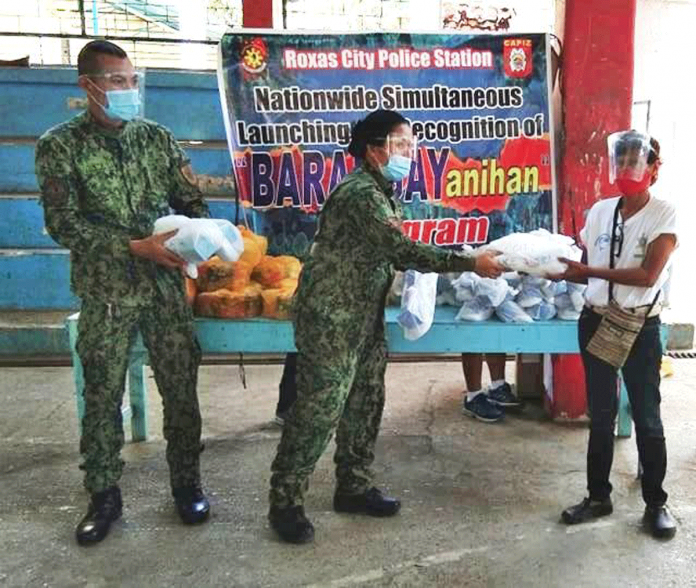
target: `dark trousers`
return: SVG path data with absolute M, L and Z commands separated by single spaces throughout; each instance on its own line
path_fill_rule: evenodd
M 297 353 L 288 353 L 285 359 L 284 368 L 279 388 L 279 398 L 276 409 L 276 414 L 286 413 L 296 401 L 297 395 L 296 377 L 297 369 Z
M 667 495 L 662 486 L 666 471 L 667 460 L 664 433 L 660 415 L 660 372 L 662 353 L 659 316 L 647 319 L 633 346 L 622 371 L 635 425 L 638 453 L 643 468 L 642 483 L 642 494 L 646 504 L 652 506 L 665 504 Z M 587 457 L 587 472 L 589 496 L 593 500 L 602 500 L 608 498 L 612 489 L 609 479 L 614 449 L 614 432 L 618 406 L 618 373 L 614 367 L 586 351 L 586 347 L 601 321 L 602 316 L 585 308 L 579 320 L 579 340 L 586 378 L 588 406 L 590 414 L 590 432 Z

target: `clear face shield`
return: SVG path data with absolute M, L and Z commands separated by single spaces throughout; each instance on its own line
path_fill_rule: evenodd
M 413 162 L 416 156 L 417 148 L 417 139 L 411 134 L 410 129 L 406 132 L 392 133 L 385 138 L 385 143 L 384 148 L 388 156 L 388 160 L 385 164 L 381 166 L 381 171 L 384 177 L 389 181 L 396 182 L 400 181 L 409 174 Z
M 141 70 L 124 70 L 82 76 L 88 79 L 88 91 L 102 107 L 107 117 L 116 120 L 128 121 L 144 117 L 144 103 L 145 73 Z
M 416 159 L 417 149 L 417 138 L 411 134 L 402 132 L 397 134 L 393 133 L 387 136 L 385 142 L 385 148 L 389 157 L 396 155 L 408 158 L 412 160 Z
M 648 159 L 652 149 L 649 136 L 633 131 L 620 131 L 608 136 L 609 178 L 611 183 L 624 180 L 634 182 L 640 182 L 644 180 L 648 167 Z

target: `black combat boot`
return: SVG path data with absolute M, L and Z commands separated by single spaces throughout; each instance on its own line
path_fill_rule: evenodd
M 613 507 L 611 499 L 607 498 L 601 501 L 595 501 L 585 497 L 579 504 L 569 507 L 562 512 L 561 519 L 565 524 L 570 525 L 591 521 L 597 518 L 609 515 L 613 512 Z
M 185 524 L 195 524 L 203 522 L 209 517 L 210 511 L 210 504 L 199 486 L 195 486 L 177 488 L 172 491 L 179 516 Z
M 121 517 L 122 511 L 122 501 L 119 487 L 113 486 L 103 491 L 92 494 L 90 504 L 86 515 L 77 526 L 76 533 L 77 542 L 81 545 L 90 545 L 101 541 L 105 538 L 109 531 L 111 523 Z
M 299 544 L 311 542 L 314 538 L 314 528 L 311 522 L 306 518 L 303 506 L 295 506 L 279 507 L 271 506 L 268 517 L 271 525 L 283 541 L 291 543 Z
M 671 539 L 676 534 L 676 522 L 665 505 L 657 506 L 646 506 L 643 519 L 643 524 L 651 533 L 655 538 L 666 539 Z
M 384 496 L 379 489 L 373 487 L 361 494 L 345 494 L 335 493 L 333 502 L 334 510 L 338 512 L 359 513 L 377 517 L 386 517 L 395 515 L 399 512 L 401 505 L 400 501 L 395 498 Z

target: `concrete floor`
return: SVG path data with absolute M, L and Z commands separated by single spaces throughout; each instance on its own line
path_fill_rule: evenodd
M 332 513 L 332 452 L 323 457 L 312 480 L 307 510 L 316 527 L 316 543 L 305 547 L 278 543 L 266 522 L 268 469 L 279 437 L 279 429 L 269 424 L 276 402 L 280 366 L 246 367 L 248 390 L 241 387 L 238 368 L 230 366 L 201 367 L 200 394 L 205 426 L 204 479 L 214 511 L 209 524 L 193 528 L 181 526 L 169 500 L 158 396 L 151 390 L 151 442 L 128 445 L 124 452 L 127 466 L 122 483 L 125 514 L 104 543 L 87 549 L 75 545 L 73 531 L 86 506 L 87 496 L 81 489 L 71 372 L 68 368 L 3 369 L 0 375 L 2 406 L 0 428 L 0 586 L 83 587 L 124 586 L 310 586 L 593 587 L 619 585 L 629 587 L 696 586 L 696 451 L 694 447 L 696 360 L 674 360 L 675 375 L 663 383 L 663 411 L 668 440 L 670 505 L 681 526 L 673 542 L 659 543 L 640 531 L 642 504 L 635 476 L 636 456 L 634 440 L 618 441 L 613 473 L 615 514 L 597 523 L 570 528 L 557 524 L 561 509 L 584 496 L 585 425 L 552 423 L 534 405 L 494 426 L 475 422 L 460 414 L 462 379 L 459 364 L 391 364 L 388 373 L 388 399 L 376 465 L 380 484 L 403 499 L 403 512 L 396 518 L 383 520 Z

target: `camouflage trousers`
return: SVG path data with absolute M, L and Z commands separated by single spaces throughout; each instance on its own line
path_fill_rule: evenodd
M 335 431 L 337 447 L 334 458 L 336 466 L 337 492 L 349 494 L 361 493 L 371 486 L 373 474 L 370 467 L 374 459 L 374 451 L 382 416 L 385 398 L 384 378 L 386 367 L 386 344 L 382 309 L 368 332 L 348 333 L 341 326 L 312 318 L 308 320 L 299 319 L 296 324 L 297 370 L 297 399 L 284 426 L 281 440 L 272 467 L 271 487 L 269 498 L 271 506 L 302 505 L 310 476 Z
M 167 442 L 166 452 L 172 488 L 200 484 L 199 454 L 200 450 L 201 422 L 196 388 L 201 352 L 194 333 L 192 312 L 181 295 L 168 300 L 158 300 L 147 306 L 129 307 L 92 301 L 83 301 L 78 324 L 77 350 L 83 367 L 85 408 L 80 446 L 85 474 L 84 485 L 90 493 L 98 492 L 116 484 L 121 477 L 123 466 L 120 454 L 124 441 L 121 407 L 129 359 L 129 351 L 139 329 L 149 354 L 150 362 L 163 403 L 164 413 L 164 436 Z

